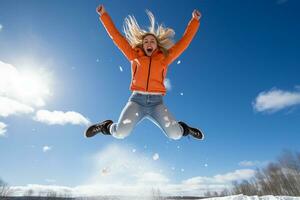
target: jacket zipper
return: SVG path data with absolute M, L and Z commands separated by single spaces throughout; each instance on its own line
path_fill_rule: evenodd
M 135 69 L 133 74 L 133 78 L 134 80 L 135 76 L 137 70 L 137 66 L 135 66 Z
M 150 60 L 148 69 L 148 73 L 147 84 L 146 91 L 148 91 L 149 80 L 150 76 L 151 68 L 151 63 L 152 57 L 150 57 Z

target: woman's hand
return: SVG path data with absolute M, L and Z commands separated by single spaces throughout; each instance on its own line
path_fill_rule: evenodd
M 101 16 L 106 12 L 104 6 L 105 5 L 100 5 L 96 8 L 96 12 Z
M 192 14 L 193 18 L 198 19 L 196 20 L 200 20 L 200 19 L 202 16 L 201 12 L 195 9 Z

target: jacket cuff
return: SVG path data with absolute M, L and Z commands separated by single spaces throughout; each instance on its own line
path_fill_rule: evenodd
M 191 22 L 195 21 L 196 23 L 200 23 L 200 20 L 202 19 L 198 19 L 194 17 L 192 17 Z

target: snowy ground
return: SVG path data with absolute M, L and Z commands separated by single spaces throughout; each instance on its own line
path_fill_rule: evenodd
M 280 196 L 274 196 L 268 195 L 270 196 L 259 196 L 261 197 L 255 196 L 238 195 L 234 195 L 234 196 L 221 197 L 207 198 L 210 200 L 300 200 L 300 197 L 296 197 Z

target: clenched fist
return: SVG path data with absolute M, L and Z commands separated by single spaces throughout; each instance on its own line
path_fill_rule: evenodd
M 99 5 L 96 9 L 96 12 L 101 16 L 106 12 L 104 6 L 103 5 Z
M 201 12 L 195 9 L 192 14 L 193 18 L 196 18 L 197 20 L 201 20 L 200 19 L 202 16 Z

